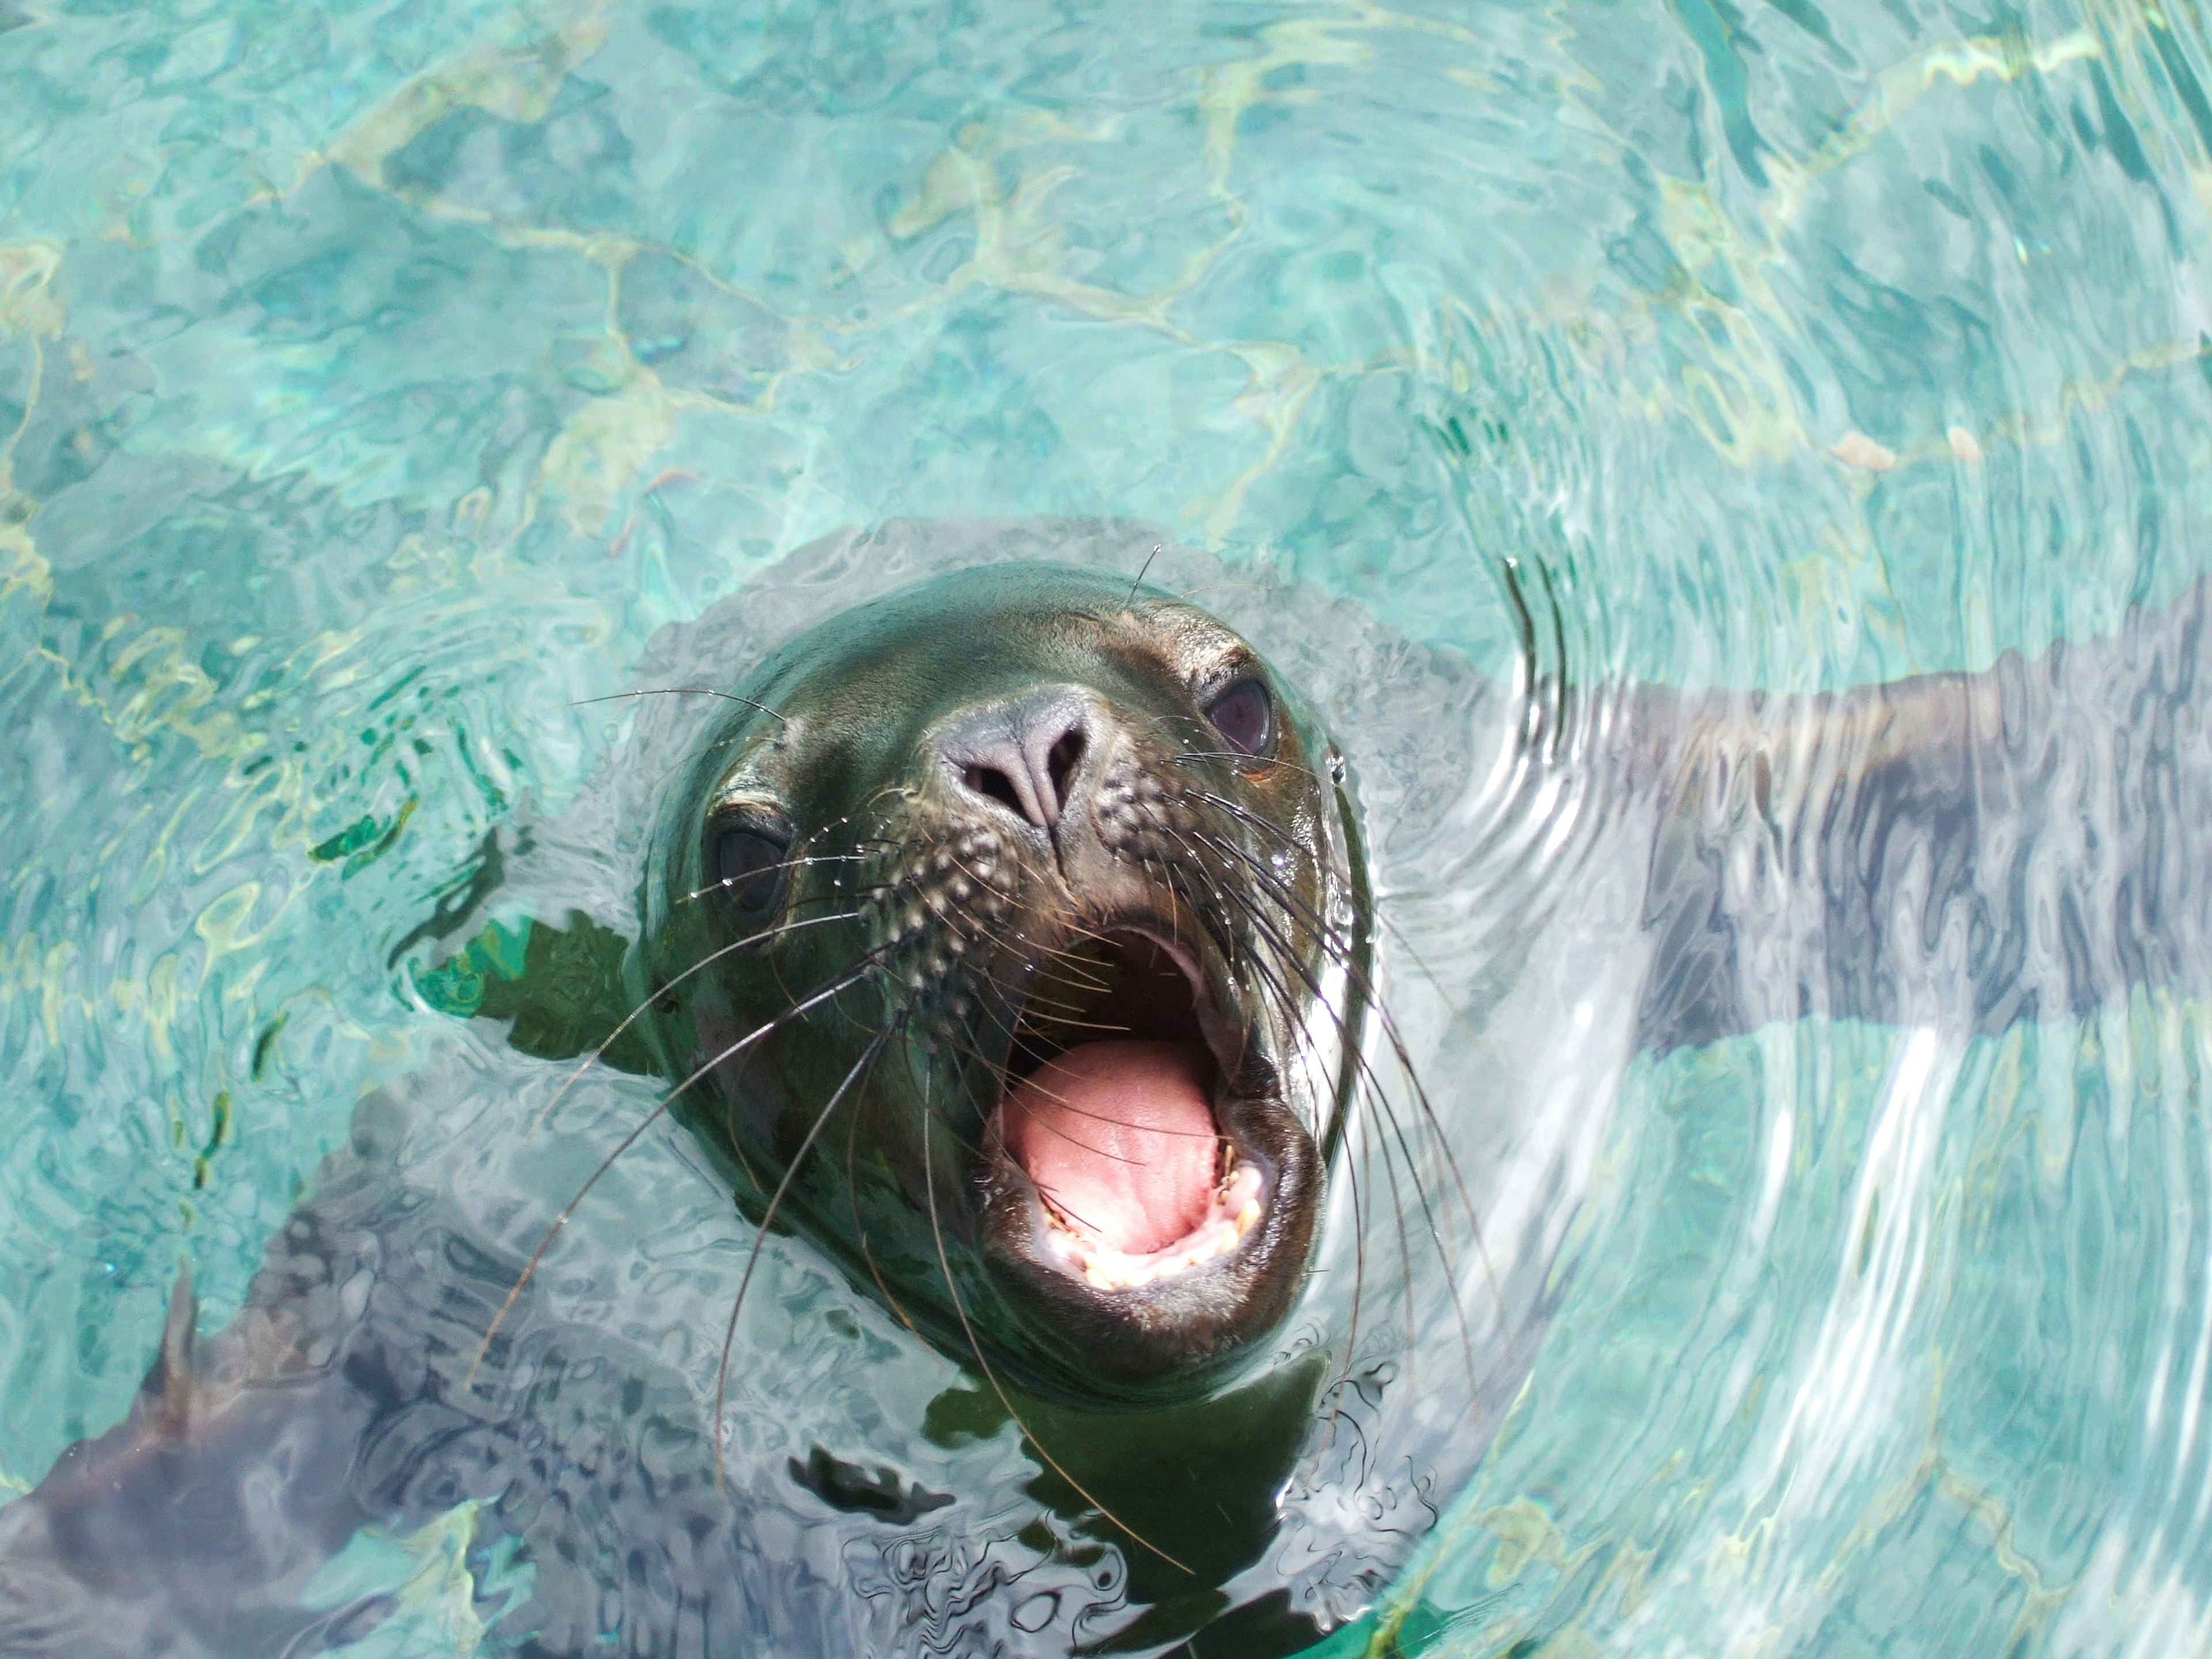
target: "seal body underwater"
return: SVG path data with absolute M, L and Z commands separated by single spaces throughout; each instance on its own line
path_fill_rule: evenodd
M 1562 1294 L 1553 1267 L 1632 1057 L 1810 1013 L 1978 1029 L 2079 1012 L 2139 981 L 2202 973 L 2209 939 L 2201 597 L 2045 659 L 1814 698 L 1491 679 L 1295 586 L 1224 570 L 1135 525 L 895 524 L 814 545 L 659 647 L 638 684 L 634 737 L 583 801 L 514 840 L 475 910 L 444 927 L 530 929 L 520 971 L 460 952 L 425 982 L 474 984 L 443 1053 L 364 1103 L 227 1331 L 198 1342 L 184 1288 L 131 1415 L 0 1516 L 0 1633 L 9 1651 L 295 1651 L 354 1640 L 392 1613 L 389 1595 L 331 1595 L 317 1575 L 359 1534 L 459 1528 L 486 1582 L 511 1558 L 532 1573 L 489 1638 L 527 1652 L 1292 1651 L 1370 1599 L 1479 1456 Z M 2013 857 L 2026 832 L 2076 848 L 2071 863 Z

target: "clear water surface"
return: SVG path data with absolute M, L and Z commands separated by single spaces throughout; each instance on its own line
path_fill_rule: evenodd
M 813 536 L 900 514 L 1126 514 L 1339 595 L 1407 636 L 1505 671 L 1516 635 L 1502 569 L 1542 570 L 1575 676 L 1797 690 L 1841 688 L 2097 635 L 2212 569 L 2212 49 L 2195 1 L 1553 0 L 1551 4 L 653 4 L 25 0 L 0 21 L 0 1486 L 27 1491 L 69 1441 L 118 1420 L 150 1358 L 180 1258 L 216 1328 L 365 1090 L 410 1073 L 454 1024 L 422 996 L 415 930 L 499 827 L 574 800 L 620 722 L 574 701 L 624 685 L 649 640 Z M 1957 1043 L 1920 1031 L 1809 1020 L 1631 1066 L 1561 1264 L 1559 1309 L 1486 1456 L 1395 1586 L 1331 1643 L 1449 1654 L 2178 1654 L 2212 1650 L 2212 1031 L 2201 985 L 2148 987 L 2096 1017 Z M 400 1612 L 360 1652 L 494 1650 L 527 1565 L 483 1556 L 461 1510 L 433 1534 L 357 1540 L 322 1590 L 393 1589 Z

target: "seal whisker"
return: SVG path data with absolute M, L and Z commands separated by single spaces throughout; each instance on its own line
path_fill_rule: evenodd
M 1360 1073 L 1373 1084 L 1367 1091 L 1382 1115 L 1403 1158 L 1431 1238 L 1453 1290 L 1450 1299 L 1460 1334 L 1471 1387 L 1480 1392 L 1471 1334 L 1458 1291 L 1456 1259 L 1444 1240 L 1419 1172 L 1419 1165 L 1386 1092 L 1362 1055 L 1358 1058 Z M 1249 923 L 1269 936 L 1279 954 L 1305 982 L 1316 1002 L 1338 1026 L 1348 1046 L 1354 1046 L 1352 1034 L 1344 1030 L 1342 1021 L 1309 970 L 1251 901 L 1231 890 L 1220 890 L 1222 897 L 1244 912 Z M 1419 1080 L 1412 1073 L 1409 1056 L 1401 1046 L 1397 1054 L 1410 1082 L 1419 1093 Z M 1498 1291 L 1493 1273 L 1491 1280 L 1494 1295 Z
M 1335 955 L 1331 956 L 1346 971 L 1375 1010 L 1420 1112 L 1423 1127 L 1445 1162 L 1472 1232 L 1493 1297 L 1503 1314 L 1504 1298 L 1480 1222 L 1459 1167 L 1394 1015 L 1372 979 L 1349 954 Z M 1202 836 L 1211 845 L 1233 854 L 1252 872 L 1253 877 L 1287 907 L 1304 910 L 1310 929 L 1318 931 L 1326 925 L 1263 864 L 1232 843 Z M 1331 949 L 1333 933 L 1322 948 Z
M 1415 1389 L 1413 1376 L 1418 1354 L 1414 1336 L 1416 1300 L 1414 1292 L 1413 1254 L 1406 1221 L 1406 1211 L 1395 1161 L 1391 1158 L 1389 1140 L 1380 1140 L 1381 1163 L 1389 1187 L 1401 1263 L 1401 1290 L 1405 1332 L 1401 1346 L 1407 1366 L 1407 1386 L 1409 1391 Z M 1445 1258 L 1444 1273 L 1456 1305 L 1458 1272 L 1455 1262 Z M 1375 1103 L 1396 1134 L 1394 1115 L 1387 1102 L 1377 1094 Z M 1423 1194 L 1419 1172 L 1408 1158 L 1407 1173 L 1418 1197 Z M 1367 1157 L 1367 1137 L 1362 1137 L 1361 1158 Z M 1469 1379 L 1471 1390 L 1475 1385 L 1475 1376 L 1470 1368 Z M 1472 1368 L 1471 1346 L 1467 1357 Z
M 1358 1353 L 1361 1317 L 1364 1311 L 1367 1261 L 1366 1240 L 1368 1227 L 1360 1177 L 1361 1160 L 1356 1157 L 1346 1160 L 1346 1178 L 1351 1189 L 1352 1211 L 1353 1279 L 1344 1347 L 1344 1359 L 1330 1390 L 1331 1404 L 1329 1420 L 1324 1433 L 1324 1443 L 1333 1439 L 1341 1412 L 1341 1389 L 1348 1380 Z
M 1015 1105 L 1025 1116 L 1054 1136 L 1099 1158 L 1134 1167 L 1146 1166 L 1153 1160 L 1116 1154 L 1094 1146 L 1053 1124 L 1049 1119 L 1026 1103 L 1009 1098 L 1005 1103 Z M 1065 1102 L 1065 1098 L 1039 1085 L 1030 1082 L 1029 1086 L 1070 1112 L 1103 1122 L 1113 1121 L 1100 1115 L 1081 1111 Z M 1161 1130 L 1147 1132 L 1197 1139 L 1213 1139 L 1218 1138 L 1210 1133 Z
M 1389 1139 L 1364 1134 L 1358 1137 L 1358 1152 L 1346 1167 L 1352 1196 L 1355 1254 L 1355 1278 L 1343 1363 L 1330 1389 L 1331 1415 L 1322 1450 L 1340 1422 L 1343 1396 L 1358 1358 L 1358 1335 L 1364 1300 L 1364 1262 L 1360 1246 L 1368 1225 L 1367 1193 L 1373 1188 L 1372 1158 L 1379 1148 L 1399 1248 L 1401 1296 L 1405 1323 L 1400 1350 L 1407 1361 L 1407 1387 L 1411 1390 L 1418 1353 L 1414 1329 L 1413 1264 L 1402 1193 Z M 1416 1194 L 1423 1192 L 1419 1171 L 1407 1152 L 1378 1077 L 1363 1065 L 1356 1085 L 1362 1097 L 1371 1100 L 1398 1140 Z M 1431 1217 L 1431 1230 L 1448 1283 L 1456 1285 L 1459 1269 L 1437 1234 Z M 1286 1007 L 1293 1001 L 1287 987 L 1263 963 L 1255 965 Z M 1316 1063 L 1323 1059 L 1310 1035 L 1301 1031 L 1300 1039 Z M 1467 1351 L 1471 1389 L 1475 1386 L 1471 1349 Z
M 1156 544 L 1142 563 L 1123 602 L 1122 609 L 1126 612 L 1133 602 L 1137 592 L 1153 562 L 1164 550 L 1164 544 Z
M 813 854 L 793 857 L 750 868 L 747 872 L 749 878 L 781 872 L 826 864 L 865 861 L 860 854 Z M 691 902 L 709 895 L 725 890 L 732 884 L 725 879 L 719 879 L 679 896 L 672 901 L 672 905 Z M 855 892 L 870 890 L 860 886 Z
M 952 1045 L 999 1078 L 1002 1104 L 1013 1104 L 1046 1132 L 1093 1155 L 1115 1162 L 1140 1166 L 1151 1161 L 1113 1153 L 1067 1133 L 1025 1103 L 1006 1097 L 1006 1071 L 969 1040 L 958 1039 Z M 1034 1075 L 1024 1080 L 1031 1090 L 1055 1103 L 1061 1111 L 1091 1121 L 1121 1127 L 1121 1121 L 1075 1105 L 1061 1094 L 1035 1081 Z M 1175 1139 L 1218 1139 L 1214 1133 L 1153 1127 L 1145 1133 Z M 976 1150 L 970 1143 L 962 1141 L 972 1152 Z M 1096 1028 L 1127 1030 L 1126 1027 Z
M 924 1080 L 916 1077 L 917 1086 L 922 1096 L 923 1110 L 935 1119 L 962 1148 L 981 1162 L 992 1156 L 963 1136 L 945 1118 L 945 1114 L 930 1101 Z M 988 1070 L 999 1070 L 973 1043 L 963 1042 L 955 1045 Z M 1041 1183 L 1016 1161 L 1009 1159 L 1008 1163 L 1019 1177 L 1041 1193 L 1044 1190 Z M 1112 1158 L 1115 1157 L 1054 1129 L 1062 1138 L 1097 1156 Z M 1096 1225 L 1079 1212 L 1062 1206 L 1064 1211 L 1088 1226 Z M 908 1053 L 909 1076 L 912 1076 L 912 1054 Z M 1040 1127 L 1052 1127 L 1040 1120 Z M 1115 1158 L 1122 1163 L 1136 1161 Z M 1097 1115 L 1084 1113 L 1086 1117 Z
M 866 1072 L 869 1070 L 902 1025 L 912 1004 L 903 1004 L 891 1024 L 872 1039 L 822 1109 L 789 1160 L 762 1217 L 728 1318 L 717 1370 L 714 1411 L 715 1480 L 719 1490 L 723 1480 L 724 1416 L 729 1358 L 739 1316 L 763 1248 L 781 1204 L 805 1160 L 832 1114 Z
M 926 1110 L 922 1121 L 922 1162 L 932 1231 L 943 1279 L 969 1349 L 1006 1412 L 1041 1458 L 1085 1500 L 1129 1538 L 1188 1577 L 1196 1577 L 1190 1568 L 1132 1528 L 1072 1475 L 1031 1431 L 1000 1382 L 976 1338 L 947 1256 L 936 1198 L 933 1162 L 929 1144 L 929 1131 L 933 1115 Z
M 1037 1093 L 1055 1103 L 1060 1109 L 1071 1115 L 1120 1126 L 1121 1121 L 1075 1105 L 1064 1096 L 1035 1082 L 1033 1078 L 1024 1080 Z M 1219 1138 L 1217 1133 L 1170 1129 L 1164 1127 L 1150 1127 L 1143 1133 L 1164 1138 L 1215 1140 Z M 1073 1143 L 1107 1158 L 1114 1156 L 1079 1140 Z M 1123 1159 L 1119 1161 L 1140 1162 L 1145 1160 Z M 1033 1113 L 1033 1109 L 1024 1107 L 1024 1110 Z
M 1194 865 L 1206 875 L 1218 898 L 1243 910 L 1255 930 L 1262 931 L 1284 962 L 1295 970 L 1317 1003 L 1337 1026 L 1348 1045 L 1352 1035 L 1344 1029 L 1342 1020 L 1291 946 L 1248 899 L 1224 888 L 1197 855 L 1200 848 L 1181 833 L 1170 830 L 1170 836 L 1194 854 Z M 1318 918 L 1296 896 L 1235 845 L 1202 836 L 1200 840 L 1213 850 L 1231 852 L 1255 866 L 1254 872 L 1289 908 L 1303 909 L 1310 921 L 1309 930 L 1325 950 L 1332 941 L 1321 933 Z M 1371 1096 L 1383 1112 L 1389 1115 L 1411 1177 L 1415 1180 L 1417 1193 L 1419 1189 L 1418 1173 L 1410 1148 L 1405 1146 L 1402 1132 L 1395 1128 L 1395 1116 L 1378 1077 L 1355 1048 L 1355 1059 L 1359 1069 L 1362 1090 Z M 1253 966 L 1270 984 L 1279 1000 L 1287 1007 L 1292 1000 L 1288 988 L 1263 960 L 1255 960 Z M 1437 1245 L 1440 1258 L 1445 1262 L 1448 1274 L 1456 1277 L 1456 1269 L 1432 1219 L 1431 1230 Z M 1395 1169 L 1386 1158 L 1386 1170 L 1389 1175 L 1395 1195 Z M 1332 957 L 1350 969 L 1357 966 L 1346 959 Z M 1402 1207 L 1399 1207 L 1399 1218 L 1402 1228 Z M 1301 1040 L 1311 1043 L 1301 1030 Z M 1401 1251 L 1409 1261 L 1410 1251 Z
M 1372 1183 L 1365 1162 L 1369 1142 L 1363 1135 L 1358 1153 L 1345 1164 L 1353 1210 L 1353 1277 L 1342 1363 L 1328 1391 L 1331 1402 L 1330 1418 L 1324 1431 L 1324 1446 L 1334 1436 L 1341 1408 L 1342 1391 L 1356 1361 L 1367 1282 L 1367 1193 Z M 1294 1000 L 1286 984 L 1262 955 L 1255 952 L 1247 962 L 1279 1009 L 1279 1015 L 1310 1064 L 1326 1064 L 1312 1036 L 1292 1014 Z M 1394 1181 L 1394 1204 L 1397 1207 L 1402 1262 L 1409 1261 L 1403 1229 L 1402 1205 L 1395 1200 Z M 1362 1077 L 1362 1090 L 1372 1089 L 1371 1079 Z
M 600 1178 L 665 1114 L 674 1101 L 731 1058 L 760 1041 L 783 1024 L 831 999 L 864 977 L 878 964 L 870 961 L 787 1012 L 737 1040 L 662 1096 L 647 1116 L 632 1128 L 592 1172 L 550 1223 L 489 1325 L 465 1377 L 464 1388 L 472 1385 L 493 1339 L 556 1236 Z
M 719 948 L 672 978 L 633 1009 L 570 1074 L 526 1131 L 526 1139 L 543 1126 L 570 1089 L 655 1002 L 669 990 L 706 968 L 748 945 L 766 942 L 811 927 L 856 919 L 859 913 L 852 912 L 787 922 L 747 935 Z
M 1348 1045 L 1352 1034 L 1345 1030 L 1341 1018 L 1322 993 L 1322 988 L 1300 959 L 1290 942 L 1275 931 L 1271 922 L 1249 899 L 1214 882 L 1216 895 L 1243 913 L 1252 927 L 1263 933 L 1279 957 L 1296 972 L 1316 1003 L 1338 1027 Z M 1355 1052 L 1356 1060 L 1365 1083 L 1379 1101 L 1386 1099 L 1379 1079 L 1366 1060 Z M 1399 1058 L 1410 1082 L 1418 1087 L 1418 1079 L 1412 1074 L 1409 1057 L 1401 1053 Z M 1363 987 L 1373 1001 L 1372 987 Z M 1340 964 L 1349 969 L 1355 965 L 1340 960 Z M 1288 1000 L 1288 987 L 1283 987 L 1283 994 Z M 1406 1148 L 1406 1156 L 1411 1160 L 1410 1148 Z
M 1166 760 L 1177 763 L 1202 759 L 1224 759 L 1237 763 L 1243 767 L 1254 767 L 1266 770 L 1279 769 L 1301 774 L 1319 782 L 1319 775 L 1308 768 L 1277 758 L 1258 757 L 1236 750 L 1184 750 L 1165 756 Z
M 739 704 L 776 719 L 787 728 L 789 725 L 787 718 L 777 711 L 750 698 L 714 689 L 696 687 L 668 687 L 636 690 L 574 701 L 562 706 L 571 708 L 656 696 L 679 695 L 705 696 Z
M 856 1156 L 861 1115 L 856 1112 L 849 1117 L 845 1164 L 848 1206 L 862 1258 L 880 1294 L 906 1329 L 920 1340 L 922 1334 L 897 1298 L 891 1292 L 873 1257 L 867 1231 L 860 1210 Z M 910 1048 L 907 1054 L 911 1072 L 912 1054 Z
M 1133 1167 L 1143 1167 L 1151 1160 L 1114 1153 L 1075 1136 L 1036 1111 L 1033 1106 L 1009 1096 L 1007 1068 L 984 1053 L 972 1040 L 963 1037 L 953 1040 L 953 1046 L 996 1078 L 1000 1106 L 1012 1105 L 1048 1133 L 1096 1157 Z M 1055 1103 L 1065 1113 L 1120 1127 L 1119 1121 L 1073 1104 L 1065 1096 L 1036 1081 L 1033 1074 L 1024 1081 L 1030 1089 Z M 1215 1133 L 1154 1128 L 1147 1133 L 1178 1138 L 1216 1139 Z M 1096 1224 L 1054 1196 L 1051 1201 L 1056 1208 L 1097 1231 Z M 1016 1160 L 1007 1159 L 1012 1169 L 1042 1194 L 1048 1189 Z M 947 1124 L 947 1130 L 964 1147 L 980 1158 L 986 1156 Z M 1093 1026 L 1090 1029 L 1127 1031 L 1127 1026 Z M 925 1109 L 934 1111 L 927 1103 L 925 1092 Z
M 994 969 L 986 966 L 977 970 L 993 985 L 1011 997 L 1018 995 L 1024 1003 L 1070 1011 L 1071 1015 L 1095 1006 L 1089 1002 L 1075 1002 L 1052 997 L 1035 988 L 1034 984 L 1024 992 L 1010 984 Z M 1126 1027 L 1110 1026 L 1068 1018 L 1054 1022 L 1067 1024 L 1089 1024 L 1095 1029 L 1126 1030 Z M 1102 993 L 1110 989 L 1109 984 L 1103 981 L 1086 981 L 1086 988 Z M 1080 963 L 1081 958 L 1069 956 L 1065 958 L 1072 964 Z

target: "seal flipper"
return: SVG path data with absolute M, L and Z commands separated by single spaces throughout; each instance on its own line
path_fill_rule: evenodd
M 319 1374 L 273 1383 L 226 1378 L 252 1358 L 235 1351 L 208 1358 L 195 1334 L 197 1307 L 188 1269 L 179 1270 L 157 1354 L 125 1421 L 101 1437 L 69 1447 L 36 1490 L 0 1511 L 0 1650 L 11 1655 L 215 1654 L 288 1650 L 333 1616 L 300 1607 L 297 1592 L 316 1569 L 371 1517 L 355 1498 L 346 1475 L 368 1416 L 342 1377 Z M 228 1334 L 214 1347 L 243 1348 Z
M 147 1413 L 149 1429 L 158 1439 L 180 1441 L 190 1431 L 192 1415 L 198 1301 L 192 1289 L 189 1264 L 181 1262 L 172 1293 L 156 1360 L 141 1389 L 155 1401 Z
M 489 830 L 463 875 L 438 896 L 434 909 L 392 945 L 389 962 L 404 969 L 422 999 L 441 1013 L 504 1022 L 510 1048 L 537 1058 L 562 1060 L 605 1048 L 601 1058 L 617 1069 L 641 1073 L 653 1070 L 648 1047 L 623 1023 L 631 1006 L 623 972 L 630 939 L 586 911 L 562 904 L 558 922 L 544 919 L 538 901 L 579 882 L 573 842 L 593 842 L 590 826 L 564 836 L 560 829 L 526 822 L 517 829 Z M 458 949 L 451 943 L 472 927 Z
M 2188 981 L 2212 964 L 2212 671 L 2207 653 L 2208 585 L 2201 580 L 2174 605 L 2154 613 L 2131 610 L 2115 635 L 2057 647 L 2034 661 L 2009 651 L 1981 674 L 1935 673 L 1831 695 L 1680 694 L 1644 687 L 1631 694 L 1648 786 L 1658 804 L 1644 920 L 1655 951 L 1640 1014 L 1642 1042 L 1662 1051 L 1812 1014 L 1993 1032 L 2017 1021 L 2077 1018 L 2132 986 Z
M 445 1013 L 507 1022 L 508 1046 L 523 1054 L 546 1060 L 571 1059 L 598 1051 L 605 1064 L 632 1073 L 647 1074 L 656 1069 L 649 1048 L 634 1026 L 623 1026 L 630 1008 L 623 978 L 623 962 L 630 940 L 580 912 L 570 911 L 559 926 L 532 918 L 513 925 L 490 921 L 459 951 L 417 975 L 417 988 L 431 1005 Z

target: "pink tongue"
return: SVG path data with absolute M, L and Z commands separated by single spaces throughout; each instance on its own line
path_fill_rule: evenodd
M 1001 1115 L 1003 1141 L 1055 1208 L 1097 1241 L 1128 1254 L 1155 1252 L 1194 1231 L 1206 1217 L 1217 1171 L 1215 1127 L 1206 1092 L 1203 1057 L 1189 1045 L 1116 1039 L 1073 1046 L 1006 1091 Z

